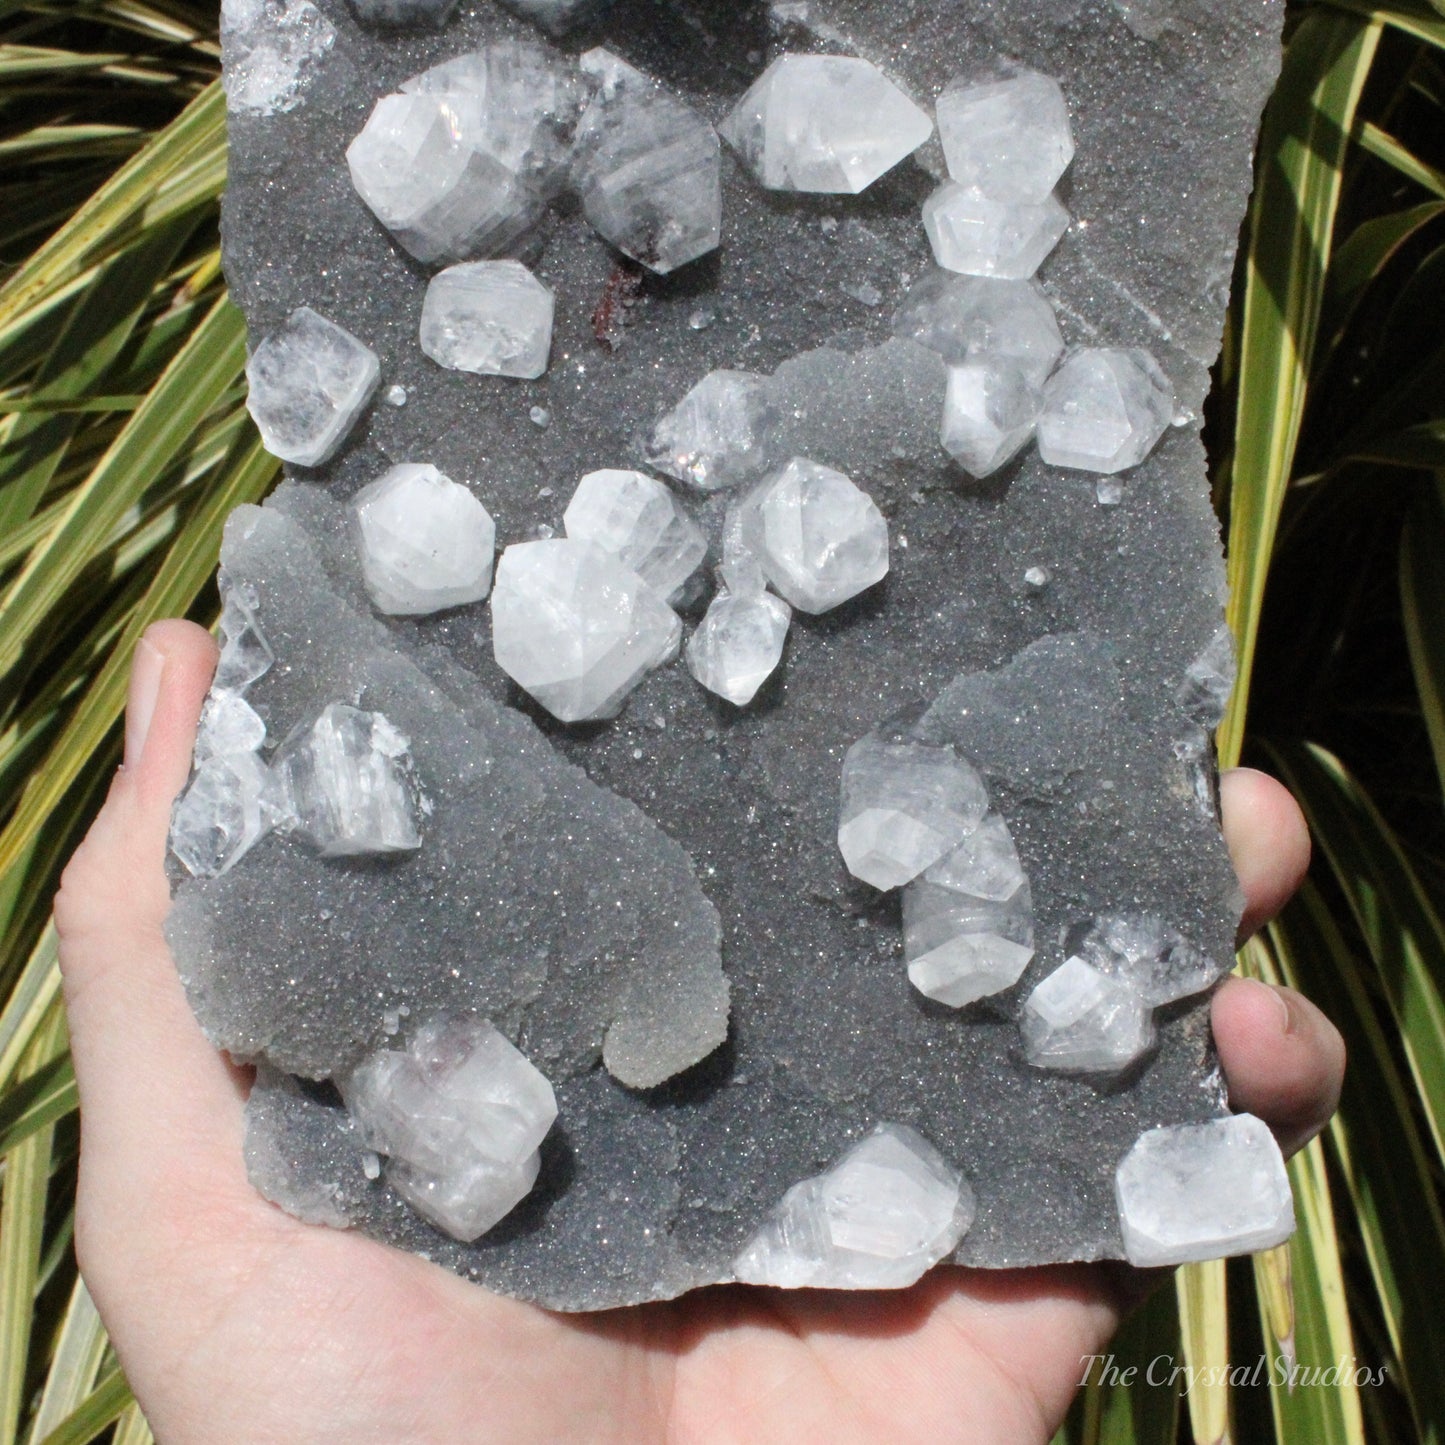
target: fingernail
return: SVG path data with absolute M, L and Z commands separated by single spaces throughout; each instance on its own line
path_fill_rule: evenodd
M 1278 1013 L 1281 1032 L 1286 1035 L 1293 1032 L 1295 1019 L 1286 996 L 1280 989 L 1261 981 L 1255 981 L 1258 987 L 1266 992 Z
M 128 769 L 137 766 L 142 756 L 157 701 L 165 663 L 164 655 L 142 637 L 136 647 L 133 659 L 125 722 L 124 766 Z

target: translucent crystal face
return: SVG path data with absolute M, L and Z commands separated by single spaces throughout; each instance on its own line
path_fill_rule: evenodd
M 945 450 L 972 476 L 980 479 L 993 474 L 1019 453 L 1033 437 L 1041 405 L 1041 394 L 1015 364 L 1006 362 L 973 362 L 950 368 L 940 439 Z
M 926 871 L 923 880 L 937 887 L 985 901 L 1007 902 L 1028 882 L 1006 820 L 996 813 L 989 813 L 955 848 Z
M 950 853 L 983 818 L 988 806 L 988 795 L 976 771 L 951 748 L 911 742 L 891 742 L 871 734 L 853 745 L 844 758 L 838 844 L 850 873 L 881 890 L 902 886 Z
M 1111 914 L 1098 918 L 1080 945 L 1079 954 L 1101 973 L 1135 989 L 1149 1008 L 1159 1007 L 1202 992 L 1221 978 L 1228 968 L 1215 962 L 1154 914 Z
M 551 350 L 555 303 L 553 290 L 537 279 L 525 265 L 512 259 L 459 264 L 439 273 L 429 284 L 423 307 L 420 335 L 421 349 L 437 363 L 449 369 L 478 374 L 534 379 L 546 373 Z
M 1199 654 L 1189 665 L 1178 693 L 1178 701 L 1191 718 L 1202 726 L 1213 729 L 1222 719 L 1235 685 L 1237 667 L 1233 637 L 1228 627 L 1222 623 Z
M 998 200 L 1036 202 L 1048 196 L 1071 162 L 1074 152 L 1067 104 L 1060 86 L 1052 78 L 1005 61 L 978 75 L 961 77 L 947 87 L 937 102 L 938 127 L 952 179 Z
M 662 482 L 632 470 L 602 470 L 583 476 L 563 517 L 568 539 L 592 543 L 609 552 L 667 599 L 688 580 L 706 556 L 707 540 Z
M 732 488 L 761 476 L 774 461 L 772 441 L 778 424 L 777 411 L 769 395 L 767 379 L 748 372 L 721 370 L 709 373 L 654 428 L 647 453 L 649 465 L 704 492 Z
M 393 615 L 421 615 L 482 600 L 491 588 L 496 529 L 490 515 L 474 494 L 429 465 L 403 463 L 358 493 L 353 503 L 361 547 L 362 570 L 368 593 L 378 610 Z
M 825 1173 L 795 1185 L 733 1263 L 739 1281 L 785 1287 L 854 1288 L 905 1288 L 954 1249 L 973 1220 L 974 1200 L 969 1184 L 913 1129 L 889 1123 L 880 1125 Z
M 269 770 L 255 753 L 237 752 L 208 758 L 202 761 L 172 814 L 170 849 L 192 875 L 201 878 L 217 878 L 230 870 L 270 830 L 272 817 L 266 803 Z
M 786 602 L 762 591 L 737 595 L 723 594 L 715 598 L 687 645 L 686 656 L 690 672 L 705 688 L 738 706 L 747 706 L 780 663 L 793 612 Z
M 1039 453 L 1049 465 L 1112 474 L 1137 466 L 1151 453 L 1173 420 L 1175 399 L 1169 382 L 1149 353 L 1138 349 L 1089 348 L 1071 354 L 1047 384 L 1038 429 Z
M 742 525 L 749 547 L 773 587 L 798 610 L 810 613 L 826 612 L 873 586 L 888 573 L 889 541 L 886 523 L 871 498 L 842 473 L 807 459 L 796 457 L 772 478 L 766 481 L 742 504 Z
M 304 306 L 254 349 L 246 368 L 249 391 L 247 405 L 269 453 L 300 466 L 316 467 L 335 455 L 373 395 L 381 372 L 377 356 L 348 332 Z
M 1025 881 L 1002 902 L 968 894 L 931 882 L 936 872 L 932 869 L 903 891 L 904 942 L 910 982 L 921 994 L 955 1009 L 1014 987 L 1035 954 L 1031 891 Z
M 299 103 L 308 73 L 335 44 L 336 29 L 310 0 L 223 0 L 220 18 L 221 36 L 226 53 L 223 83 L 229 110 L 257 115 L 275 115 L 290 111 Z
M 261 630 L 255 614 L 256 596 L 250 589 L 234 587 L 222 572 L 217 580 L 223 603 L 220 621 L 221 648 L 212 684 L 212 692 L 242 691 L 265 674 L 274 665 L 275 655 Z
M 1244 1114 L 1205 1123 L 1168 1126 L 1145 1131 L 1119 1165 L 1114 1186 L 1127 1259 L 1138 1267 L 1171 1265 L 1257 1251 L 1279 1245 L 1293 1233 L 1295 1224 L 1291 1191 L 1281 1151 L 1269 1128 L 1257 1117 Z
M 211 757 L 258 752 L 264 745 L 267 733 L 266 723 L 246 701 L 236 693 L 221 691 L 211 693 L 204 705 L 198 727 L 194 756 L 198 764 Z
M 651 669 L 675 656 L 681 640 L 681 622 L 656 590 L 611 555 L 589 542 L 557 538 L 507 547 L 498 565 L 491 604 L 494 655 L 501 669 L 555 716 L 568 723 L 616 717 L 628 695 Z
M 720 130 L 761 184 L 770 189 L 820 193 L 858 194 L 930 139 L 933 129 L 931 118 L 869 61 L 848 57 L 791 54 L 774 61 L 728 116 Z
M 601 236 L 624 253 L 657 273 L 668 273 L 716 249 L 720 241 L 722 213 L 719 140 L 713 126 L 650 78 L 603 49 L 586 53 L 579 63 L 596 88 L 578 126 L 572 175 L 588 221 Z
M 977 276 L 1024 280 L 1031 278 L 1068 229 L 1071 217 L 1060 202 L 1051 195 L 1038 202 L 1001 201 L 951 181 L 935 191 L 922 208 L 924 223 L 937 263 L 950 271 Z
M 1153 1021 L 1139 993 L 1127 984 L 1103 975 L 1082 958 L 1074 955 L 1038 985 L 1026 1001 L 1020 1023 L 1026 1059 L 1037 1067 L 1063 1072 L 1118 1072 L 1140 1057 L 1153 1044 Z
M 895 318 L 894 334 L 911 339 L 939 353 L 950 366 L 1005 361 L 1013 362 L 1032 386 L 1042 387 L 1065 350 L 1063 338 L 1051 304 L 1035 283 L 961 276 L 940 270 L 925 275 L 910 289 Z

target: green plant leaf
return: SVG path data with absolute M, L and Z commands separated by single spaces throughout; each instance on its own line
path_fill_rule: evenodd
M 0 1096 L 0 1158 L 9 1153 L 21 1143 L 77 1107 L 78 1101 L 73 1070 L 67 1054 L 50 1061 L 35 1072 L 26 1076 Z

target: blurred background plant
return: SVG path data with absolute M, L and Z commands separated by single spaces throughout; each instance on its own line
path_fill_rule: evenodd
M 1316 832 L 1317 862 L 1301 898 L 1240 957 L 1243 970 L 1300 984 L 1340 1022 L 1352 1051 L 1345 1101 L 1331 1130 L 1291 1164 L 1301 1227 L 1292 1246 L 1252 1259 L 1186 1269 L 1125 1327 L 1113 1351 L 1118 1369 L 1165 1360 L 1199 1371 L 1190 1390 L 1090 1381 L 1060 1436 L 1070 1442 L 1445 1440 L 1445 922 L 1445 181 L 1445 0 L 1316 0 L 1293 7 L 1283 75 L 1268 113 L 1208 434 L 1228 548 L 1242 680 L 1219 738 L 1221 757 L 1277 771 L 1297 790 Z M 78 1127 L 48 908 L 62 865 L 93 814 L 116 761 L 129 651 L 151 619 L 181 614 L 214 621 L 213 569 L 225 514 L 264 495 L 279 475 L 243 411 L 244 330 L 221 279 L 218 222 L 227 159 L 213 0 L 0 0 L 0 788 L 0 1444 L 151 1440 L 75 1269 L 71 1245 Z M 1345 1361 L 1343 1381 L 1287 1385 L 1287 1366 L 1318 1373 Z

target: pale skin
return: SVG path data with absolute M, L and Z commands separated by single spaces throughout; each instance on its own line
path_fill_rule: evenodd
M 81 1267 L 131 1383 L 162 1445 L 364 1442 L 606 1442 L 720 1445 L 724 1442 L 1046 1442 L 1066 1411 L 1087 1356 L 1103 1349 L 1126 1308 L 1159 1280 L 1116 1265 L 995 1272 L 942 1268 L 908 1291 L 868 1294 L 717 1287 L 671 1302 L 588 1317 L 565 1317 L 492 1295 L 427 1263 L 354 1234 L 301 1224 L 260 1199 L 242 1168 L 242 1108 L 250 1077 L 207 1044 L 188 1007 L 161 931 L 170 900 L 162 865 L 171 803 L 186 781 L 196 722 L 216 659 L 210 636 L 188 623 L 153 626 L 137 649 L 127 716 L 125 759 L 98 820 L 68 868 L 55 908 L 83 1126 L 76 1232 Z M 1234 1107 L 1266 1118 L 1290 1152 L 1326 1123 L 1337 1102 L 1345 1055 L 1336 1029 L 1300 994 L 1232 978 L 1213 997 L 1213 1024 Z M 1293 893 L 1309 860 L 1308 834 L 1289 794 L 1265 775 L 1241 769 L 1223 778 L 1224 831 L 1248 902 L 1243 931 L 1260 927 Z

